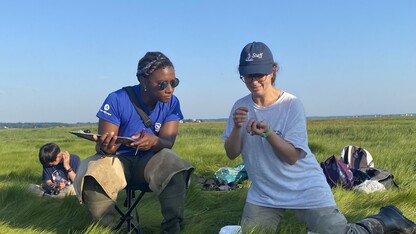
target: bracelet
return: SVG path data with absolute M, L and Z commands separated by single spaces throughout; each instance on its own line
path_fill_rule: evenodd
M 65 171 L 68 173 L 69 173 L 73 171 L 72 168 L 70 168 Z
M 270 127 L 266 130 L 266 131 L 261 134 L 261 137 L 266 138 L 272 133 L 272 131 Z

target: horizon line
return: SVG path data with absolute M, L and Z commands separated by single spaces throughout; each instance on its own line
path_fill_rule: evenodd
M 351 115 L 344 115 L 322 116 L 317 115 L 313 116 L 309 116 L 305 117 L 308 119 L 323 118 L 349 118 L 370 117 L 379 117 L 398 116 L 409 117 L 416 116 L 416 113 L 408 113 L 404 114 L 373 114 Z M 69 125 L 80 124 L 96 124 L 99 122 L 92 122 L 88 121 L 84 122 L 71 122 L 73 123 L 65 122 L 59 122 L 55 121 L 47 122 L 49 121 L 37 122 L 25 122 L 20 121 L 16 122 L 0 122 L 0 124 L 17 124 L 21 123 L 26 124 L 34 124 L 38 123 L 51 124 L 65 124 Z M 213 121 L 226 120 L 229 118 L 225 117 L 223 118 L 189 118 L 183 119 L 184 122 L 189 120 L 194 121 Z

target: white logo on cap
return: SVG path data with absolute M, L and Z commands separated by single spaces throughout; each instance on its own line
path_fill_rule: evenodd
M 255 53 L 249 54 L 251 53 L 249 53 L 246 59 L 244 60 L 248 62 L 253 61 L 254 58 L 257 58 L 262 59 L 263 53 L 257 53 L 259 54 Z

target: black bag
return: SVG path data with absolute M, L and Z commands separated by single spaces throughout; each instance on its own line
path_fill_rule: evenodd
M 378 168 L 369 168 L 365 171 L 367 175 L 369 175 L 371 180 L 375 180 L 379 182 L 384 185 L 386 189 L 394 187 L 397 188 L 399 188 L 398 184 L 394 181 L 394 176 L 388 171 L 384 169 Z
M 369 180 L 372 178 L 369 175 L 362 171 L 357 169 L 351 169 L 352 173 L 353 173 L 354 181 L 354 186 L 356 186 L 362 183 L 367 180 Z

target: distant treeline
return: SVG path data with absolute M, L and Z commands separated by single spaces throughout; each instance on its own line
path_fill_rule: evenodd
M 50 122 L 19 122 L 15 123 L 0 123 L 0 128 L 2 129 L 15 128 L 53 128 L 66 127 L 87 126 L 96 126 L 99 124 L 96 122 L 74 123 L 70 123 Z M 184 123 L 197 122 L 224 122 L 227 120 L 225 119 L 184 119 L 183 121 Z
M 49 122 L 18 122 L 16 123 L 0 123 L 0 127 L 3 129 L 14 128 L 54 128 L 65 127 L 82 126 L 86 126 L 97 125 L 97 123 L 88 122 L 84 123 L 69 123 Z
M 228 119 L 223 118 L 221 119 L 185 119 L 181 122 L 186 123 L 194 123 L 209 122 L 224 122 Z
M 47 122 L 28 122 L 6 123 L 0 123 L 0 129 L 15 128 L 52 128 L 63 127 L 86 126 L 97 126 L 98 124 L 97 122 L 71 123 Z M 356 118 L 379 117 L 389 117 L 387 116 L 396 117 L 400 116 L 405 117 L 415 117 L 416 113 L 409 113 L 405 114 L 394 114 L 382 115 L 378 114 L 372 115 L 364 115 L 342 116 L 310 116 L 306 118 L 308 119 L 334 118 Z M 192 123 L 213 122 L 226 122 L 228 118 L 220 118 L 218 119 L 184 119 L 181 123 Z

